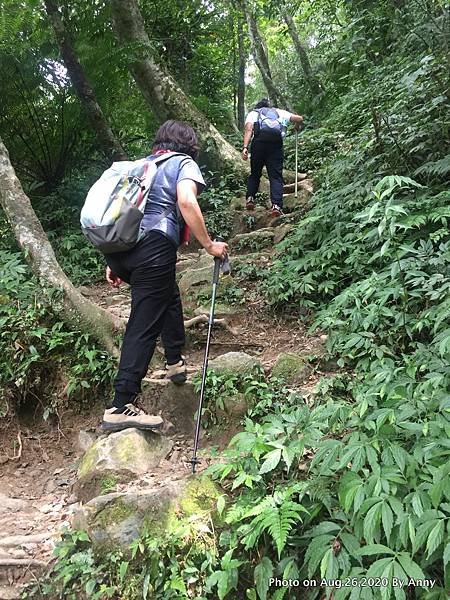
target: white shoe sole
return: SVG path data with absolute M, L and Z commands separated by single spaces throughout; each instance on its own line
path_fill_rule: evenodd
M 100 428 L 104 431 L 115 432 L 123 430 L 129 428 L 134 428 L 142 430 L 158 430 L 162 428 L 165 422 L 155 425 L 144 425 L 140 423 L 132 421 L 128 421 L 123 423 L 109 423 L 103 421 Z

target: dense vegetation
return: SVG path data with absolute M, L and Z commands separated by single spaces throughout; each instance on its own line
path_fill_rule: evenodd
M 208 415 L 211 422 L 223 389 L 246 394 L 252 408 L 225 454 L 225 461 L 210 470 L 225 491 L 219 502 L 218 540 L 209 532 L 201 532 L 197 540 L 186 540 L 183 530 L 169 540 L 144 538 L 134 545 L 130 558 L 116 552 L 98 559 L 83 534 L 68 533 L 58 548 L 59 562 L 41 589 L 50 594 L 59 584 L 63 597 L 178 598 L 265 598 L 402 599 L 445 600 L 450 590 L 450 160 L 450 14 L 441 0 L 326 1 L 298 2 L 289 3 L 323 92 L 312 93 L 275 3 L 254 3 L 251 7 L 268 44 L 273 80 L 308 123 L 300 148 L 300 165 L 314 175 L 316 190 L 310 209 L 279 247 L 271 273 L 254 274 L 274 311 L 302 316 L 311 328 L 329 332 L 327 351 L 340 367 L 336 374 L 319 382 L 312 405 L 286 390 L 281 380 L 267 380 L 261 372 L 247 379 L 210 377 Z M 66 272 L 77 285 L 94 281 L 102 265 L 85 245 L 75 222 L 84 193 L 105 162 L 57 63 L 59 57 L 44 15 L 29 1 L 13 19 L 15 2 L 4 2 L 8 27 L 2 31 L 0 52 L 2 79 L 0 133 Z M 70 373 L 69 391 L 80 396 L 87 385 L 107 389 L 112 370 L 110 359 L 87 337 L 79 337 L 36 300 L 39 288 L 25 267 L 6 227 L 2 227 L 0 342 L 4 394 L 2 411 L 28 394 L 40 395 L 50 359 Z M 171 72 L 201 110 L 239 147 L 232 128 L 237 50 L 229 51 L 242 19 L 238 7 L 224 1 L 205 5 L 200 0 L 191 3 L 165 2 L 164 18 L 146 2 L 141 2 L 156 53 L 162 52 Z M 85 10 L 75 0 L 68 11 L 77 51 L 111 123 L 131 156 L 144 154 L 157 124 L 122 67 L 126 58 L 115 49 L 106 4 L 87 3 Z M 212 229 L 230 227 L 225 210 L 238 185 L 211 173 L 215 188 L 202 200 Z M 361 584 L 337 589 L 330 585 L 307 589 L 268 587 L 270 578 L 346 580 Z M 258 72 L 247 89 L 247 105 L 266 92 Z M 434 587 L 394 587 L 392 578 L 436 581 Z M 25 30 L 34 31 L 19 51 L 10 32 Z M 286 140 L 287 166 L 293 167 L 293 137 Z M 6 77 L 9 68 L 21 77 Z

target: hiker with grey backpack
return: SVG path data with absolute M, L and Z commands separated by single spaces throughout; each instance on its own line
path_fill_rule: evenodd
M 185 362 L 182 352 L 185 340 L 183 313 L 180 295 L 175 277 L 175 268 L 178 248 L 188 236 L 187 227 L 209 254 L 222 260 L 227 256 L 227 243 L 212 241 L 207 231 L 197 197 L 206 185 L 196 161 L 199 148 L 196 132 L 186 123 L 171 120 L 164 123 L 157 132 L 151 156 L 137 161 L 123 161 L 114 163 L 90 189 L 81 213 L 81 223 L 83 232 L 92 244 L 104 253 L 107 264 L 106 276 L 108 283 L 117 288 L 123 280 L 131 285 L 131 310 L 122 345 L 118 372 L 114 383 L 115 393 L 111 406 L 104 411 L 102 429 L 109 431 L 117 431 L 130 427 L 145 429 L 160 429 L 164 423 L 160 416 L 147 414 L 136 406 L 135 402 L 160 335 L 165 351 L 167 377 L 175 383 L 183 383 L 187 378 Z
M 245 121 L 244 138 L 242 157 L 244 161 L 248 159 L 250 146 L 250 161 L 251 173 L 248 179 L 246 197 L 246 210 L 253 210 L 255 206 L 255 197 L 259 188 L 263 167 L 266 167 L 270 184 L 271 214 L 275 217 L 281 216 L 283 207 L 283 140 L 286 134 L 288 124 L 292 122 L 297 131 L 303 121 L 303 117 L 278 108 L 270 106 L 268 99 L 261 99 L 248 114 Z

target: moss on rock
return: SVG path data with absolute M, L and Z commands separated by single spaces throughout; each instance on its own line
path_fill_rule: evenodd
M 135 513 L 135 509 L 131 504 L 127 504 L 123 499 L 117 499 L 116 501 L 106 505 L 105 507 L 96 514 L 93 524 L 95 527 L 99 527 L 103 529 L 110 527 L 115 527 Z
M 279 356 L 272 370 L 272 375 L 282 378 L 286 382 L 290 384 L 301 383 L 307 378 L 310 372 L 310 368 L 303 357 L 294 353 L 281 353 Z
M 95 466 L 95 462 L 98 454 L 96 449 L 95 443 L 89 447 L 83 456 L 80 463 L 78 470 L 78 477 L 81 478 L 85 476 L 90 472 L 94 470 Z
M 96 547 L 101 548 L 111 547 L 115 545 L 126 549 L 131 541 L 144 534 L 156 538 L 182 532 L 183 537 L 198 548 L 209 546 L 215 543 L 214 535 L 210 528 L 211 518 L 216 526 L 221 522 L 216 509 L 217 500 L 221 493 L 214 483 L 206 476 L 195 477 L 169 483 L 165 486 L 146 491 L 125 493 L 114 493 L 95 498 L 80 508 L 74 517 L 72 524 L 76 527 L 87 531 Z
M 152 471 L 167 454 L 173 443 L 167 438 L 152 432 L 146 432 L 131 428 L 99 438 L 86 452 L 81 459 L 78 470 L 78 479 L 73 489 L 80 500 L 87 501 L 99 494 L 104 494 L 114 489 L 118 482 L 128 482 L 131 477 Z
M 119 479 L 116 474 L 110 474 L 102 477 L 99 482 L 100 492 L 101 494 L 105 494 L 115 490 Z

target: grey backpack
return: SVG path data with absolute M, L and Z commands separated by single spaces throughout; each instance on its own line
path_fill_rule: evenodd
M 140 228 L 147 200 L 149 196 L 158 166 L 172 157 L 181 155 L 175 152 L 169 152 L 146 159 L 115 162 L 102 175 L 89 190 L 80 217 L 81 227 L 84 234 L 93 245 L 104 253 L 113 253 L 131 249 L 144 236 L 145 231 Z M 154 227 L 164 218 L 177 208 L 175 204 L 161 214 L 157 215 L 155 220 L 146 231 Z

